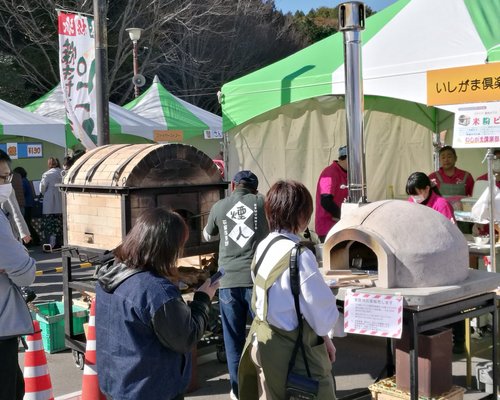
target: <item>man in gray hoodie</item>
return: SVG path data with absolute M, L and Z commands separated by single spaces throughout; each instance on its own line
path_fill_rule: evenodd
M 18 362 L 18 338 L 23 335 L 33 333 L 33 327 L 30 313 L 19 288 L 32 284 L 35 278 L 36 267 L 35 262 L 21 243 L 15 239 L 10 225 L 4 213 L 0 210 L 0 352 L 2 360 L 0 364 L 0 399 L 22 400 L 24 396 L 24 382 L 23 375 Z M 7 201 L 12 191 L 12 174 L 10 166 L 10 157 L 4 152 L 0 150 L 0 204 Z

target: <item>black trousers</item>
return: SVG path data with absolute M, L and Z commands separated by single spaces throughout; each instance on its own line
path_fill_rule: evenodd
M 18 362 L 18 338 L 10 338 L 12 339 L 0 340 L 0 400 L 22 400 L 25 392 L 23 375 Z

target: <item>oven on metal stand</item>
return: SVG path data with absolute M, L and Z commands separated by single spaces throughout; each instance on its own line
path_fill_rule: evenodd
M 218 168 L 206 154 L 189 145 L 177 144 L 138 144 L 134 145 L 109 145 L 99 147 L 82 155 L 64 176 L 60 188 L 63 200 L 64 245 L 62 251 L 64 307 L 65 311 L 65 343 L 73 352 L 76 365 L 83 369 L 85 346 L 85 335 L 74 335 L 71 311 L 74 292 L 93 294 L 97 280 L 95 273 L 102 264 L 110 261 L 110 251 L 120 244 L 139 216 L 145 209 L 160 207 L 176 211 L 185 219 L 189 230 L 189 237 L 183 253 L 183 257 L 200 256 L 218 252 L 218 242 L 203 242 L 202 231 L 211 208 L 217 201 L 224 197 L 229 182 L 223 181 Z M 80 263 L 89 263 L 93 266 L 87 273 L 73 270 L 72 262 L 76 257 Z

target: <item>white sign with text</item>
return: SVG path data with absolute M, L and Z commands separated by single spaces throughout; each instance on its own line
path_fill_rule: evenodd
M 372 294 L 348 291 L 345 298 L 344 305 L 344 331 L 348 333 L 395 338 L 400 338 L 402 333 L 403 296 L 395 295 Z

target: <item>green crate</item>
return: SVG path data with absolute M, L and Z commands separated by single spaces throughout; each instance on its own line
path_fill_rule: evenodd
M 64 310 L 63 302 L 51 302 L 36 304 L 38 311 L 35 316 L 36 320 L 40 322 L 41 333 L 44 349 L 48 353 L 53 353 L 66 349 L 65 343 Z M 73 335 L 84 333 L 83 324 L 87 322 L 89 311 L 82 307 L 73 304 L 72 309 Z

